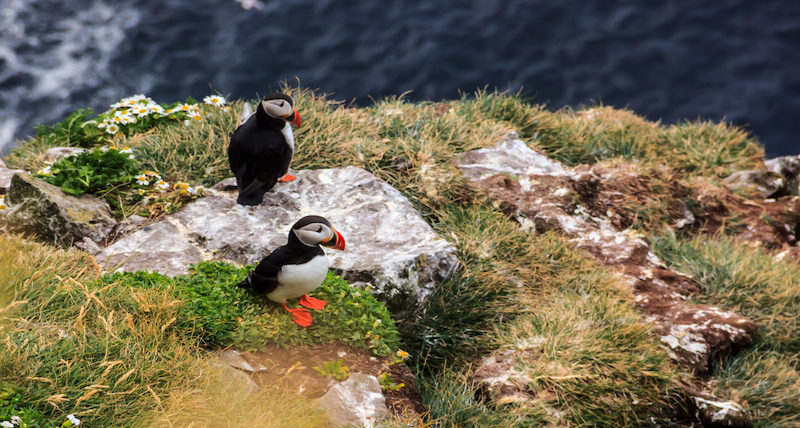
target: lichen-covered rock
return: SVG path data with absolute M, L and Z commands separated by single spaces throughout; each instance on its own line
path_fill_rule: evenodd
M 787 185 L 787 180 L 780 174 L 776 172 L 765 170 L 748 170 L 744 171 L 738 171 L 725 178 L 723 181 L 731 190 L 736 190 L 740 189 L 747 190 L 754 192 L 762 198 L 770 198 L 782 192 L 788 192 Z
M 186 204 L 180 211 L 123 238 L 107 248 L 98 258 L 102 266 L 112 270 L 118 267 L 126 271 L 143 269 L 175 275 L 187 272 L 186 265 L 205 260 L 213 259 L 245 264 L 255 264 L 277 247 L 284 244 L 291 225 L 305 215 L 315 214 L 325 216 L 345 238 L 347 243 L 346 251 L 327 251 L 331 267 L 354 285 L 370 285 L 375 296 L 385 301 L 393 312 L 403 314 L 416 307 L 433 289 L 436 282 L 444 278 L 457 264 L 454 247 L 437 235 L 400 192 L 361 168 L 349 168 L 296 171 L 297 180 L 279 184 L 265 195 L 261 205 L 249 207 L 236 204 L 235 187 L 215 186 L 229 191 L 209 190 L 208 196 Z
M 744 408 L 740 405 L 732 401 L 722 400 L 715 397 L 699 397 L 694 397 L 694 404 L 697 410 L 697 416 L 704 426 L 725 427 L 742 427 L 749 426 L 750 422 L 749 416 Z
M 662 340 L 675 358 L 699 372 L 706 372 L 711 355 L 731 351 L 752 342 L 756 327 L 753 321 L 717 307 L 688 303 L 686 297 L 700 291 L 699 285 L 692 279 L 668 269 L 652 252 L 641 234 L 630 229 L 619 230 L 618 225 L 624 224 L 614 212 L 614 204 L 597 203 L 596 198 L 612 198 L 603 194 L 603 182 L 623 181 L 634 189 L 641 187 L 628 171 L 621 173 L 606 168 L 566 167 L 528 148 L 524 142 L 512 136 L 492 147 L 462 154 L 457 162 L 476 190 L 489 195 L 524 226 L 528 224 L 537 231 L 557 230 L 567 235 L 575 246 L 586 250 L 603 263 L 615 269 L 619 276 L 631 285 L 639 306 L 647 317 L 661 326 Z M 587 200 L 594 201 L 589 208 L 583 204 Z
M 318 408 L 325 410 L 335 426 L 348 427 L 371 427 L 388 417 L 389 414 L 380 384 L 375 376 L 358 373 L 354 373 L 345 380 L 336 384 L 323 396 L 315 400 Z
M 23 173 L 18 173 L 13 176 L 6 201 L 9 207 L 5 220 L 11 230 L 33 234 L 49 242 L 55 242 L 63 246 L 68 246 L 86 239 L 99 243 L 103 242 L 116 225 L 108 206 L 105 202 L 91 195 L 72 196 L 64 193 L 57 187 Z

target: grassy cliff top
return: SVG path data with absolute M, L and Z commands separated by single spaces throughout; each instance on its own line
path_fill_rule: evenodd
M 691 376 L 672 364 L 648 324 L 635 311 L 630 288 L 558 233 L 528 234 L 491 203 L 470 193 L 453 160 L 456 153 L 490 146 L 509 131 L 516 131 L 530 146 L 566 164 L 625 164 L 641 175 L 654 177 L 655 201 L 640 211 L 632 226 L 647 234 L 662 258 L 672 266 L 689 272 L 711 291 L 698 300 L 743 311 L 764 326 L 762 337 L 752 348 L 716 362 L 712 373 L 718 380 L 715 392 L 749 402 L 755 426 L 799 423 L 800 347 L 791 334 L 800 299 L 792 289 L 800 280 L 796 263 L 777 259 L 766 249 L 739 245 L 722 231 L 712 236 L 701 230 L 676 235 L 663 229 L 666 213 L 658 198 L 676 185 L 686 189 L 708 188 L 733 172 L 763 166 L 763 150 L 753 136 L 726 123 L 690 122 L 668 125 L 650 122 L 629 111 L 600 106 L 552 111 L 511 94 L 481 91 L 454 101 L 413 103 L 395 96 L 366 107 L 350 106 L 303 88 L 284 88 L 294 99 L 304 123 L 295 133 L 294 169 L 360 166 L 383 179 L 402 192 L 442 236 L 456 246 L 463 268 L 437 288 L 419 319 L 399 325 L 402 349 L 409 350 L 431 424 L 447 426 L 523 426 L 564 423 L 577 426 L 671 424 L 683 405 L 682 388 Z M 124 296 L 102 284 L 90 257 L 74 250 L 62 251 L 8 234 L 1 236 L 0 292 L 3 297 L 0 378 L 22 399 L 18 404 L 52 421 L 72 412 L 99 426 L 111 420 L 120 426 L 199 422 L 211 417 L 232 422 L 282 426 L 322 424 L 322 419 L 300 419 L 310 404 L 292 397 L 269 398 L 232 389 L 221 382 L 198 343 L 187 341 L 183 331 L 160 328 L 174 316 L 183 296 L 148 288 Z M 156 171 L 165 181 L 209 185 L 229 176 L 225 149 L 245 101 L 235 101 L 225 106 L 200 106 L 201 120 L 176 120 L 108 133 L 81 126 L 95 115 L 80 111 L 64 122 L 44 129 L 12 151 L 5 160 L 10 167 L 36 171 L 46 167 L 44 154 L 48 147 L 69 145 L 130 147 L 142 169 Z M 492 351 L 515 346 L 533 337 L 540 338 L 548 350 L 525 362 L 538 369 L 537 407 L 492 406 L 482 402 L 468 382 L 476 360 Z M 42 298 L 42 290 L 55 290 L 44 299 L 57 299 L 59 310 L 45 311 L 26 302 Z M 123 216 L 143 208 L 134 197 L 119 207 Z M 222 390 L 232 406 L 221 409 L 211 404 Z M 137 307 L 125 311 L 139 320 L 129 326 L 118 305 Z M 690 200 L 696 193 L 688 190 L 679 196 Z M 103 370 L 80 369 L 89 363 Z M 53 342 L 63 332 L 68 339 Z M 745 289 L 748 299 L 736 297 Z

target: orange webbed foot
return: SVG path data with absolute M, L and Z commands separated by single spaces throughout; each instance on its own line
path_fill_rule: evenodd
M 282 177 L 277 180 L 279 182 L 287 182 L 295 180 L 297 178 L 287 173 Z
M 323 309 L 327 302 L 322 300 L 316 299 L 311 297 L 306 294 L 301 297 L 299 301 L 300 305 L 310 309 L 321 310 Z
M 282 303 L 283 308 L 292 314 L 294 322 L 303 327 L 309 327 L 312 323 L 312 317 L 309 311 L 303 308 L 291 309 L 288 308 L 285 303 Z

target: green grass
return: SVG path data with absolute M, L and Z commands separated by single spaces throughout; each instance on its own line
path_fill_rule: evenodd
M 283 424 L 300 427 L 305 405 L 284 397 L 248 395 L 227 383 L 203 355 L 199 346 L 257 348 L 264 339 L 288 344 L 324 342 L 337 334 L 340 340 L 384 354 L 400 346 L 410 352 L 431 426 L 643 425 L 654 419 L 665 424 L 680 376 L 632 307 L 632 294 L 608 272 L 558 234 L 529 235 L 488 202 L 471 194 L 453 161 L 456 153 L 490 146 L 510 130 L 517 131 L 530 145 L 569 165 L 583 163 L 632 164 L 633 170 L 647 176 L 653 199 L 624 205 L 633 227 L 652 231 L 672 217 L 676 197 L 693 207 L 696 184 L 760 165 L 764 154 L 757 141 L 740 129 L 724 123 L 688 122 L 668 126 L 648 121 L 630 111 L 601 106 L 553 111 L 515 94 L 485 90 L 444 102 L 410 102 L 401 96 L 382 99 L 367 107 L 350 106 L 306 89 L 283 86 L 294 98 L 304 125 L 295 131 L 296 148 L 293 169 L 361 166 L 404 193 L 436 231 L 456 246 L 461 267 L 435 290 L 417 316 L 400 325 L 402 345 L 382 307 L 331 276 L 316 296 L 329 301 L 325 311 L 313 313 L 315 326 L 301 331 L 283 310 L 229 286 L 245 275 L 242 269 L 222 264 L 199 264 L 190 275 L 170 279 L 154 274 L 125 274 L 99 279 L 90 262 L 75 252 L 60 253 L 13 237 L 6 257 L 0 259 L 0 282 L 1 299 L 15 302 L 3 333 L 13 349 L 0 357 L 0 380 L 8 381 L 31 408 L 54 420 L 70 412 L 85 415 L 88 424 L 201 426 L 219 414 L 234 426 Z M 748 278 L 743 271 L 731 283 L 723 281 L 710 297 L 764 323 L 767 349 L 720 362 L 719 394 L 758 403 L 756 423 L 794 423 L 795 353 L 796 310 L 789 290 L 778 285 L 756 292 L 764 277 Z M 144 168 L 158 172 L 166 181 L 210 185 L 230 175 L 225 151 L 243 102 L 239 100 L 190 126 L 166 122 L 142 132 L 104 142 L 131 147 Z M 533 373 L 537 401 L 532 405 L 489 405 L 468 381 L 479 358 L 520 343 L 538 343 L 542 347 L 518 364 Z M 54 136 L 75 126 L 69 124 L 44 131 L 16 148 L 7 159 L 9 166 L 37 170 L 43 166 L 45 149 L 65 141 Z M 68 338 L 52 341 L 53 327 L 69 332 Z M 44 260 L 34 268 L 26 268 L 29 259 Z M 749 269 L 776 269 L 765 262 Z M 693 254 L 689 248 L 676 248 L 675 254 Z M 275 419 L 283 407 L 287 409 L 287 419 Z M 724 258 L 720 255 L 705 264 L 703 270 Z M 225 407 L 215 396 L 225 394 Z
M 166 291 L 181 303 L 173 321 L 175 328 L 189 338 L 197 338 L 204 347 L 219 348 L 233 346 L 238 349 L 253 350 L 262 349 L 269 344 L 276 344 L 283 347 L 304 344 L 327 343 L 335 340 L 353 346 L 369 349 L 382 357 L 398 350 L 399 337 L 391 316 L 383 304 L 367 293 L 351 287 L 340 277 L 330 274 L 319 288 L 314 291 L 314 296 L 328 302 L 324 311 L 312 311 L 314 325 L 308 328 L 299 327 L 284 309 L 261 296 L 235 287 L 253 266 L 239 268 L 224 262 L 203 262 L 190 268 L 190 274 L 171 279 L 158 273 L 137 272 L 133 273 L 119 273 L 103 278 L 97 287 L 111 286 L 124 288 Z M 297 302 L 288 302 L 295 307 Z
M 798 316 L 800 312 L 800 271 L 797 264 L 790 261 L 776 261 L 774 253 L 740 244 L 730 237 L 681 239 L 672 234 L 663 234 L 653 239 L 654 248 L 658 256 L 671 266 L 691 275 L 701 283 L 705 291 L 698 299 L 703 303 L 719 305 L 755 320 L 759 326 L 757 342 L 754 347 L 718 362 L 713 370 L 721 396 L 734 396 L 747 401 L 754 418 L 754 426 L 787 426 L 800 424 L 800 372 L 800 338 L 797 334 L 800 323 Z

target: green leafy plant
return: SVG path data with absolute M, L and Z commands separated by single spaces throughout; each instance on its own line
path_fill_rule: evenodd
M 406 386 L 404 383 L 396 383 L 394 379 L 388 372 L 383 372 L 378 378 L 380 384 L 384 392 L 389 391 L 393 391 L 398 390 Z
M 322 363 L 322 366 L 316 366 L 312 368 L 324 376 L 332 377 L 338 381 L 342 381 L 348 378 L 350 374 L 349 367 L 344 365 L 343 364 L 343 360 L 341 358 L 336 361 L 327 361 Z
M 72 146 L 88 148 L 103 142 L 104 138 L 104 133 L 100 129 L 89 127 L 85 127 L 84 123 L 94 117 L 94 113 L 92 109 L 81 109 L 74 112 L 64 120 L 53 125 L 37 125 L 35 128 L 36 133 L 34 138 L 42 140 L 48 146 Z
M 43 414 L 33 409 L 27 408 L 22 402 L 19 392 L 10 383 L 0 381 L 0 422 L 12 425 L 18 427 L 50 427 L 54 426 Z
M 129 149 L 120 150 L 105 148 L 100 148 L 83 152 L 77 155 L 65 157 L 52 164 L 46 166 L 37 172 L 37 175 L 46 181 L 61 188 L 65 193 L 79 195 L 84 193 L 105 194 L 119 187 L 132 184 L 139 166 Z

